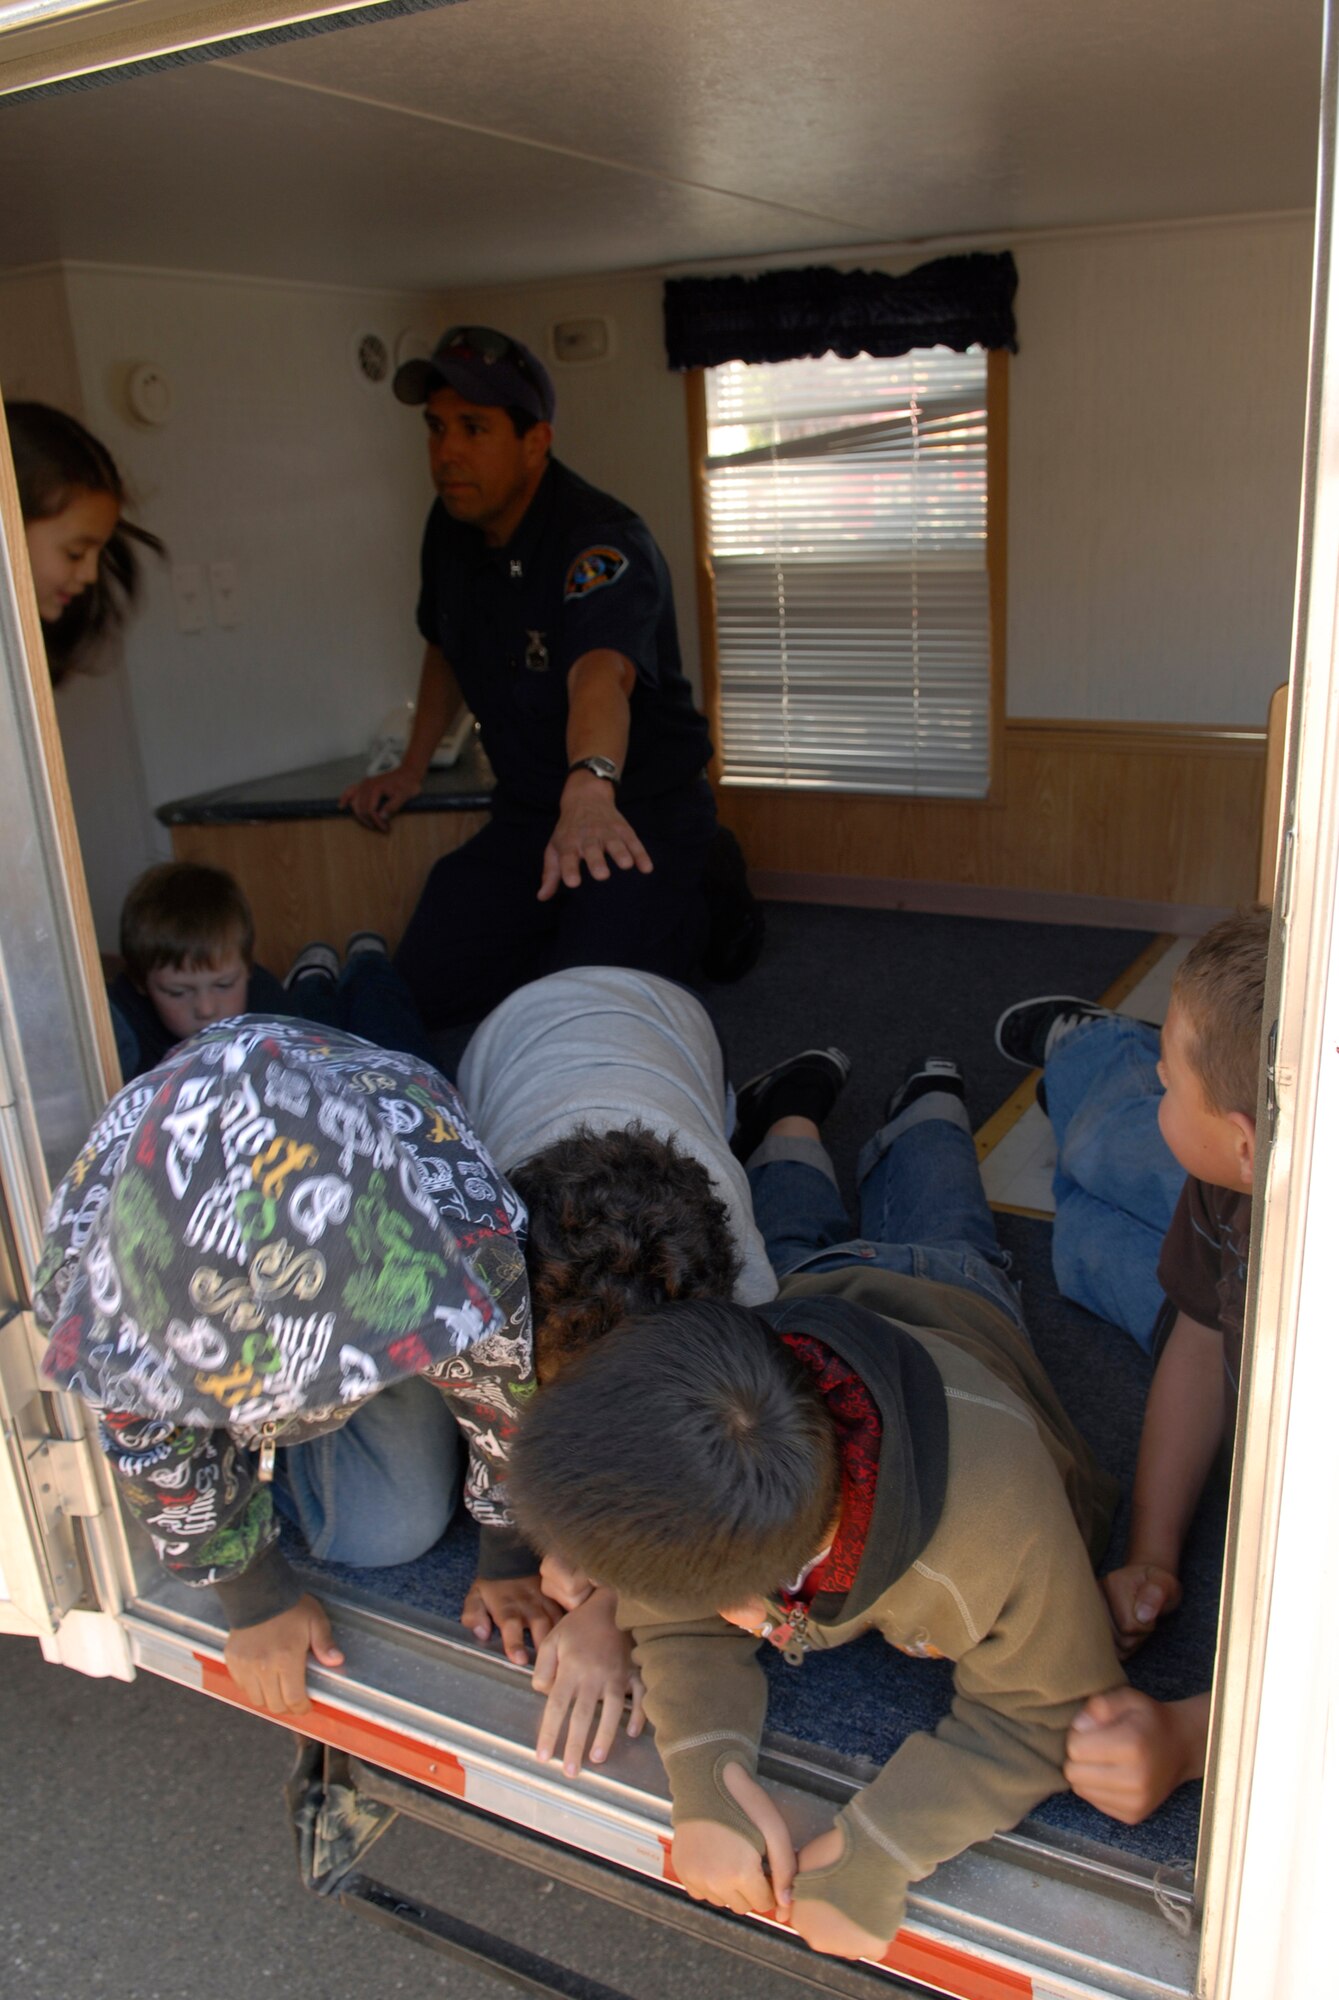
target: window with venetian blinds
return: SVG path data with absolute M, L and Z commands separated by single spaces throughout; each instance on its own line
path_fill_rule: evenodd
M 706 371 L 709 528 L 716 593 L 723 780 L 726 784 L 961 798 L 984 797 L 989 785 L 991 672 L 986 537 L 986 355 L 931 348 L 891 359 L 826 357 L 773 364 L 729 363 Z

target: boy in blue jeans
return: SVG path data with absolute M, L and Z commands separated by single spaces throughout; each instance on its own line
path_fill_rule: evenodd
M 777 1278 L 842 1268 L 857 1260 L 879 1268 L 974 1290 L 1022 1326 L 1020 1308 L 982 1187 L 960 1069 L 952 1060 L 929 1057 L 890 1098 L 883 1126 L 863 1147 L 858 1163 L 860 1237 L 854 1239 L 833 1166 L 819 1133 L 850 1068 L 840 1051 L 812 1049 L 779 1065 L 740 1089 L 734 1147 L 745 1161 L 756 1216 Z M 898 1143 L 915 1131 L 911 1145 Z
M 1166 1304 L 1157 1276 L 1157 1259 L 1185 1180 L 1185 1171 L 1169 1149 L 1158 1127 L 1160 1038 L 1158 1027 L 1073 996 L 1051 996 L 1021 1001 L 1007 1009 L 996 1024 L 995 1042 L 1006 1058 L 1045 1071 L 1037 1096 L 1054 1129 L 1058 1157 L 1053 1180 L 1055 1207 L 1052 1259 L 1060 1293 L 1129 1334 L 1149 1353 Z
M 1132 1058 L 1107 1075 L 1091 1124 L 1091 1180 L 1111 1197 L 1087 1210 L 1087 1268 L 1148 1294 L 1165 1331 L 1147 1404 L 1133 1489 L 1130 1540 L 1123 1565 L 1101 1579 L 1122 1659 L 1144 1643 L 1181 1601 L 1179 1566 L 1184 1541 L 1210 1471 L 1230 1434 L 1239 1384 L 1254 1173 L 1256 1101 L 1270 915 L 1252 907 L 1220 923 L 1198 940 L 1176 975 L 1152 1085 L 1141 1075 L 1145 1058 L 1136 1033 L 1124 1038 Z M 1112 1816 L 1132 1824 L 1148 1815 L 1180 1784 L 1203 1775 L 1211 1703 L 1207 1692 L 1167 1704 L 1127 1686 L 1089 1702 L 1070 1731 L 1065 1774 L 1076 1792 Z M 1104 1081 L 1095 1059 L 1112 1045 L 1111 1018 L 1081 1002 L 1055 998 L 1022 1003 L 1002 1017 L 996 1036 L 1003 1051 L 1027 1060 L 1026 1038 L 1045 1056 L 1048 1112 L 1056 1120 L 1056 1097 L 1087 1067 L 1090 1085 Z M 1152 1249 L 1121 1210 L 1127 1187 L 1160 1176 L 1164 1154 L 1185 1177 L 1161 1244 Z M 1062 1279 L 1060 1249 L 1061 1187 L 1057 1173 L 1057 1276 L 1067 1294 L 1091 1302 Z M 1138 1263 L 1121 1277 L 1122 1257 Z M 1078 1059 L 1067 1077 L 1066 1056 Z

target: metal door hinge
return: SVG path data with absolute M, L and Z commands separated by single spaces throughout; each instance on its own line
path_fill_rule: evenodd
M 61 1514 L 67 1517 L 92 1517 L 102 1512 L 102 1499 L 86 1445 L 54 1439 L 42 1439 L 27 1454 L 28 1471 L 37 1503 L 43 1515 Z

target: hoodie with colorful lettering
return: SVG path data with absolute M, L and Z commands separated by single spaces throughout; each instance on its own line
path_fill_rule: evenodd
M 456 1091 L 426 1063 L 305 1022 L 243 1016 L 195 1036 L 113 1098 L 55 1195 L 48 1216 L 34 1309 L 51 1334 L 42 1373 L 96 1409 L 99 1438 L 128 1509 L 144 1524 L 166 1569 L 187 1584 L 216 1586 L 231 1626 L 253 1625 L 295 1603 L 301 1588 L 280 1554 L 268 1477 L 275 1449 L 338 1428 L 360 1403 L 395 1381 L 421 1373 L 448 1399 L 469 1443 L 465 1502 L 486 1530 L 508 1525 L 498 1479 L 521 1404 L 533 1386 L 529 1297 L 520 1243 L 525 1211 L 475 1135 Z

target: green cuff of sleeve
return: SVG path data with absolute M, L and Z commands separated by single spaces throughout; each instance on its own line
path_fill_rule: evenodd
M 891 1939 L 904 1919 L 907 1884 L 912 1872 L 911 1862 L 864 1810 L 858 1797 L 839 1814 L 835 1823 L 843 1835 L 844 1849 L 841 1859 L 826 1868 L 797 1874 L 794 1886 L 796 1900 L 821 1900 L 875 1936 Z
M 724 1776 L 727 1766 L 738 1763 L 750 1776 L 756 1777 L 757 1745 L 746 1736 L 728 1731 L 717 1731 L 658 1747 L 670 1779 L 675 1827 L 689 1820 L 706 1820 L 722 1824 L 743 1835 L 761 1856 L 766 1853 L 766 1842 L 757 1826 L 725 1787 Z

